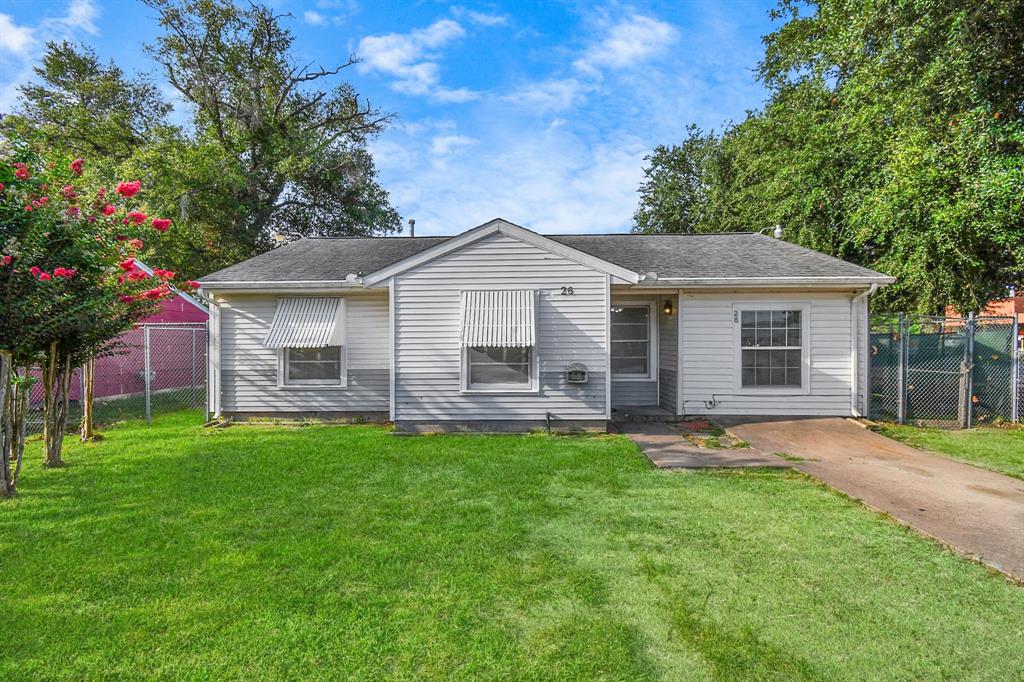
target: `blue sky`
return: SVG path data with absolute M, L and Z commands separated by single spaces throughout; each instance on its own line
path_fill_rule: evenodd
M 765 94 L 752 72 L 762 53 L 761 36 L 772 30 L 769 1 L 703 2 L 461 2 L 373 2 L 369 0 L 275 0 L 271 5 L 294 16 L 286 21 L 296 35 L 295 58 L 332 67 L 354 52 L 364 61 L 342 73 L 373 104 L 398 116 L 395 125 L 371 144 L 382 180 L 400 214 L 417 219 L 417 234 L 452 234 L 498 216 L 545 233 L 614 232 L 629 230 L 642 174 L 643 157 L 655 144 L 679 142 L 689 122 L 713 129 L 761 105 Z M 16 101 L 16 85 L 28 79 L 47 39 L 84 41 L 129 72 L 144 71 L 160 76 L 141 50 L 158 32 L 152 10 L 131 0 L 0 0 L 0 111 L 9 111 Z

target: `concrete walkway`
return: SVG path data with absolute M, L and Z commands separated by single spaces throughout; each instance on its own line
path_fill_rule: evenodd
M 764 418 L 718 417 L 714 420 L 734 435 L 767 452 L 780 452 L 805 458 L 794 466 L 876 509 L 889 513 L 900 521 L 954 548 L 1020 580 L 1024 580 L 1024 481 L 911 448 L 840 418 Z
M 753 448 L 735 448 L 723 449 L 699 448 L 688 441 L 676 430 L 667 424 L 655 422 L 629 422 L 616 425 L 618 430 L 639 446 L 646 456 L 659 468 L 693 468 L 789 467 L 789 463 L 782 459 L 773 455 L 768 455 Z

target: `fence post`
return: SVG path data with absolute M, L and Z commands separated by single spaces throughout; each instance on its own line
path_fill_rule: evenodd
M 898 393 L 897 400 L 897 422 L 901 424 L 905 423 L 906 415 L 907 384 L 906 379 L 906 359 L 908 350 L 905 313 L 898 313 L 898 326 L 897 330 L 898 342 L 898 364 L 897 389 Z
M 1020 331 L 1019 320 L 1018 314 L 1014 313 L 1013 320 L 1010 345 L 1011 349 L 1011 422 L 1016 423 L 1020 422 L 1020 398 L 1022 373 L 1021 370 L 1021 350 L 1019 349 L 1018 339 Z
M 145 416 L 147 424 L 151 424 L 152 420 L 151 409 L 151 358 L 150 327 L 147 325 L 143 325 L 144 335 L 144 380 L 145 402 Z
M 963 357 L 960 368 L 960 390 L 958 416 L 961 429 L 971 429 L 973 406 L 972 398 L 973 392 L 973 365 L 975 321 L 975 315 L 972 311 L 967 318 L 965 332 Z

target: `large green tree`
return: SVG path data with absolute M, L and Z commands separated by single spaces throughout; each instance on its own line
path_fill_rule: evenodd
M 376 179 L 376 170 L 365 143 L 384 128 L 391 119 L 360 98 L 350 84 L 342 81 L 329 90 L 324 85 L 354 63 L 354 57 L 333 68 L 312 67 L 296 62 L 291 53 L 294 36 L 282 23 L 283 16 L 258 3 L 241 7 L 228 0 L 146 0 L 158 13 L 164 32 L 147 51 L 162 68 L 169 83 L 194 109 L 195 136 L 204 144 L 214 147 L 218 170 L 225 177 L 212 195 L 202 186 L 195 192 L 220 203 L 227 221 L 219 230 L 255 251 L 268 248 L 270 231 L 287 231 L 310 235 L 377 234 L 398 230 L 400 221 Z M 214 169 L 206 165 L 204 174 Z
M 147 49 L 182 102 L 177 114 L 150 77 L 125 75 L 114 63 L 103 64 L 88 47 L 51 42 L 37 71 L 38 81 L 22 86 L 19 110 L 0 121 L 0 137 L 37 137 L 57 153 L 88 156 L 107 178 L 138 177 L 147 188 L 147 202 L 152 209 L 175 220 L 175 230 L 151 240 L 160 260 L 186 277 L 195 277 L 271 248 L 274 231 L 316 236 L 383 234 L 398 230 L 401 222 L 380 182 L 366 143 L 389 123 L 390 116 L 376 110 L 339 77 L 353 59 L 333 68 L 312 68 L 296 63 L 292 55 L 293 36 L 284 24 L 286 18 L 259 4 L 238 5 L 228 0 L 150 0 L 164 33 Z
M 776 223 L 784 224 L 787 239 L 897 275 L 897 284 L 884 290 L 877 302 L 883 307 L 934 313 L 950 303 L 963 310 L 977 310 L 987 301 L 1024 282 L 1024 2 L 921 0 L 915 2 L 830 0 L 811 3 L 783 0 L 773 16 L 783 24 L 765 39 L 765 55 L 758 72 L 770 95 L 763 109 L 724 131 L 712 155 L 682 144 L 666 161 L 653 156 L 649 178 L 680 167 L 704 180 L 696 203 L 705 207 L 699 214 L 680 213 L 677 222 L 656 228 L 683 231 L 755 229 Z M 645 197 L 658 192 L 647 187 L 637 215 L 653 204 Z

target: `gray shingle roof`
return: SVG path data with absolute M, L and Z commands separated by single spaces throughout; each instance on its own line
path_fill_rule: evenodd
M 552 239 L 583 252 L 641 274 L 656 272 L 659 278 L 720 278 L 743 277 L 766 278 L 849 277 L 880 278 L 880 273 L 780 240 L 754 233 L 719 233 L 711 234 L 646 235 L 638 234 L 588 235 L 546 235 Z M 350 238 L 312 238 L 299 240 L 201 278 L 201 282 L 207 285 L 230 282 L 265 282 L 342 281 L 349 274 L 368 274 L 443 242 L 450 237 L 354 237 Z
M 366 274 L 387 266 L 446 240 L 450 237 L 381 238 L 365 237 L 347 238 L 311 238 L 298 240 L 201 278 L 201 283 L 210 284 L 228 282 L 332 281 L 342 281 L 349 273 Z
M 655 272 L 659 278 L 786 277 L 798 278 L 813 277 L 881 277 L 880 273 L 782 240 L 755 233 L 714 233 L 679 235 L 666 234 L 566 235 L 550 236 L 555 240 L 596 257 L 606 260 L 639 273 Z

